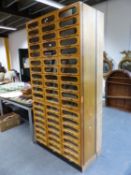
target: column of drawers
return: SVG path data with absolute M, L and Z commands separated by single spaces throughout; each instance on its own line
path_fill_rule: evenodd
M 31 81 L 32 87 L 33 105 L 34 118 L 35 134 L 35 138 L 38 142 L 42 144 L 47 145 L 48 141 L 47 132 L 47 121 L 46 116 L 45 99 L 44 85 L 43 76 L 43 65 L 42 61 L 41 44 L 42 40 L 41 40 L 40 21 L 37 19 L 27 25 L 28 37 L 29 50 L 30 66 Z
M 40 19 L 41 23 L 41 28 L 42 50 L 41 48 L 43 60 L 42 58 L 43 65 L 44 85 L 45 97 L 46 115 L 47 121 L 48 141 L 48 147 L 54 151 L 60 154 L 62 154 L 61 137 L 61 128 L 60 109 L 60 95 L 59 88 L 60 90 L 59 83 L 59 68 L 58 49 L 58 29 L 57 20 L 58 22 L 57 12 L 53 12 L 53 13 L 48 14 L 43 17 Z
M 60 88 L 61 110 L 62 132 L 62 136 L 63 156 L 65 157 L 71 161 L 77 164 L 80 164 L 81 160 L 81 146 L 80 142 L 81 136 L 80 138 L 81 133 L 80 128 L 80 88 L 80 60 L 80 29 L 79 25 L 80 21 L 79 16 L 79 6 L 75 5 L 73 5 L 64 10 L 60 10 L 58 14 L 59 20 L 58 24 L 59 52 L 59 61 L 60 67 L 59 65 L 60 84 Z

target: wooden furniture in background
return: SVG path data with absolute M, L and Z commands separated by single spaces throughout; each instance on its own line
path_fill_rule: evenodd
M 29 47 L 30 69 L 31 77 L 34 115 L 35 137 L 37 142 L 47 147 L 83 169 L 100 151 L 101 147 L 101 134 L 102 112 L 102 79 L 103 75 L 102 71 L 103 63 L 103 14 L 88 6 L 83 3 L 79 2 L 56 11 L 47 14 L 32 21 L 27 24 L 28 39 Z
M 127 111 L 130 111 L 131 113 L 131 73 L 128 71 L 119 70 L 115 70 L 109 75 L 106 81 L 106 105 L 112 107 L 113 107 Z
M 120 62 L 118 68 L 124 70 L 130 71 L 131 73 L 131 51 L 124 51 L 120 53 L 125 55 L 124 56 Z
M 104 59 L 103 62 L 104 60 L 103 65 L 103 75 L 105 79 L 106 79 L 111 72 L 112 72 L 113 68 L 113 60 L 109 58 L 108 57 L 107 53 L 104 51 L 103 55 Z

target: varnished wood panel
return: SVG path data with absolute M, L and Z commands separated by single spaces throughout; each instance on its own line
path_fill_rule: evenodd
M 96 152 L 99 154 L 101 152 L 102 138 L 102 97 L 103 81 L 102 74 L 103 76 L 103 58 L 104 42 L 104 16 L 102 12 L 97 11 L 97 31 L 96 35 L 97 37 L 97 41 L 96 52 L 97 50 L 96 59 Z
M 95 153 L 95 122 L 95 95 L 96 97 L 95 90 L 95 64 L 96 44 L 96 38 L 95 40 L 96 34 L 96 11 L 92 8 L 83 4 L 82 3 L 82 7 L 81 11 L 83 12 L 81 17 L 83 27 L 81 33 L 82 31 L 82 51 L 83 69 L 82 67 L 83 73 L 83 100 L 83 108 L 84 112 L 83 117 L 84 128 L 83 141 L 83 164 L 85 164 Z M 85 17 L 86 15 L 86 19 Z

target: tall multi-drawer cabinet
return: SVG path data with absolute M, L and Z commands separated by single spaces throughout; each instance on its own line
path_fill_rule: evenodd
M 67 160 L 77 165 L 83 170 L 100 152 L 101 148 L 102 108 L 102 98 L 103 54 L 103 37 L 104 29 L 103 14 L 89 6 L 81 2 L 78 2 L 42 16 L 27 23 L 28 43 L 29 47 L 30 69 L 32 89 L 33 99 L 34 125 L 35 140 L 37 142 L 63 157 Z

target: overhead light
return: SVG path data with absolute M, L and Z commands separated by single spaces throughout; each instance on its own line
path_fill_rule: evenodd
M 18 29 L 16 28 L 4 26 L 1 26 L 0 24 L 0 29 L 13 30 L 14 31 Z
M 64 7 L 65 6 L 61 4 L 51 0 L 37 0 L 35 1 L 40 2 L 50 6 L 52 6 L 56 8 L 60 9 Z

